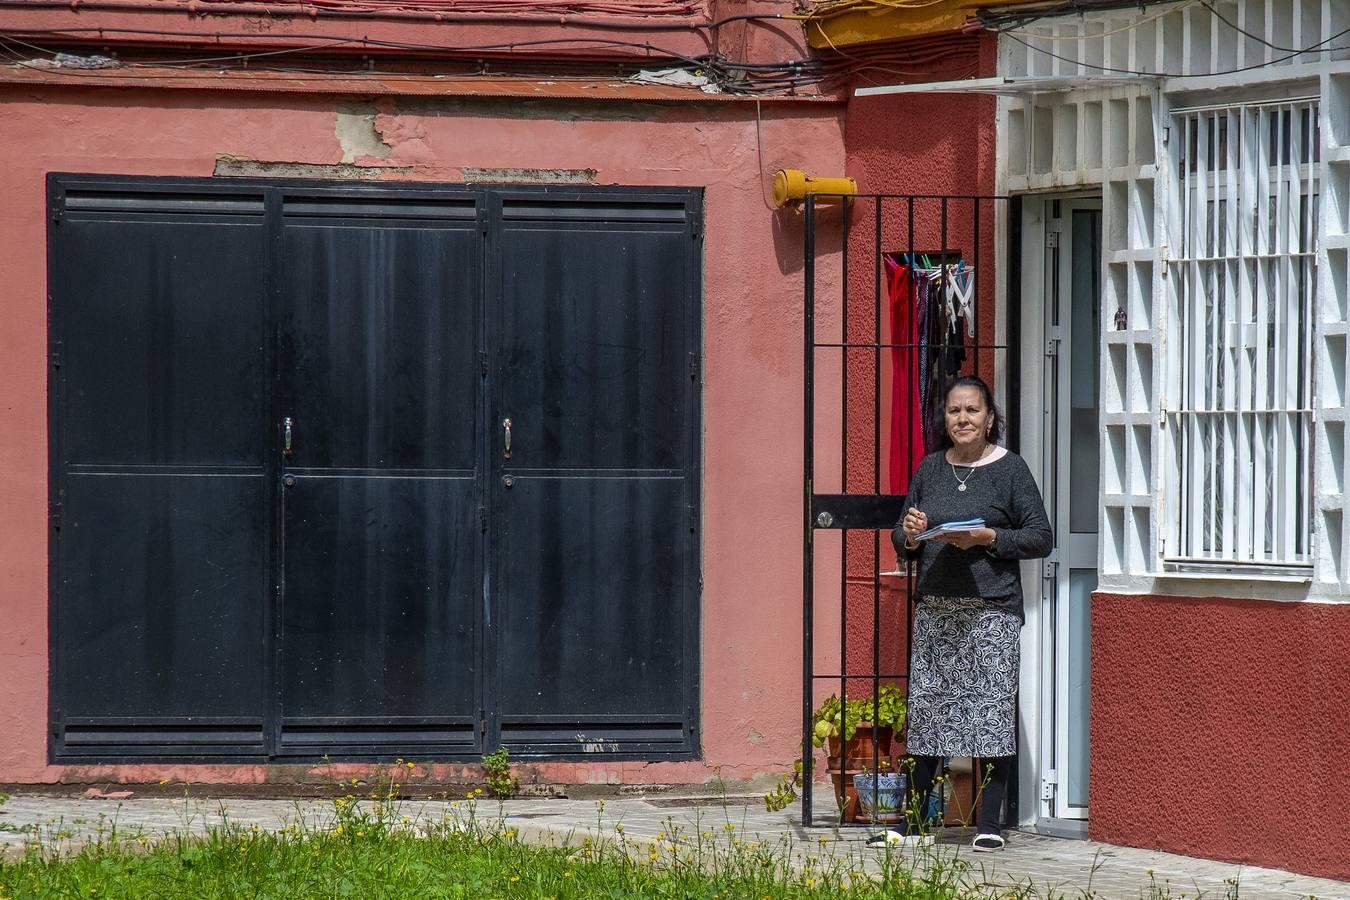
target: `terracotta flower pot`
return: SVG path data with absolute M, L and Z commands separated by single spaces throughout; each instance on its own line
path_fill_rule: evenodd
M 840 811 L 840 821 L 844 823 L 852 823 L 857 821 L 858 811 L 858 799 L 852 778 L 852 774 L 842 772 L 837 768 L 831 766 L 828 770 L 833 784 L 837 807 Z
M 827 751 L 831 767 L 837 768 L 841 755 L 846 761 L 848 770 L 857 771 L 870 770 L 874 760 L 873 739 L 873 728 L 869 723 L 858 724 L 854 735 L 844 744 L 837 735 L 829 738 L 827 744 Z M 893 730 L 889 725 L 876 729 L 876 759 L 890 761 L 892 752 Z

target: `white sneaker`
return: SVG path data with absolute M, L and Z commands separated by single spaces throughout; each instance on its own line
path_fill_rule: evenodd
M 994 833 L 978 833 L 972 843 L 973 850 L 979 852 L 992 852 L 1003 849 L 1006 843 L 1004 838 L 1000 834 Z
M 896 830 L 888 829 L 871 836 L 867 839 L 865 846 L 869 848 L 884 848 L 888 846 L 926 846 L 934 843 L 934 837 L 930 834 L 911 834 Z

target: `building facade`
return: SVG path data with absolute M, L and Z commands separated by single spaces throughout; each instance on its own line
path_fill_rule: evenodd
M 1020 450 L 1039 470 L 1058 539 L 1052 557 L 1026 572 L 1029 599 L 1022 678 L 1021 820 L 1070 831 L 1079 819 L 1094 838 L 1347 877 L 1343 825 L 1320 811 L 1350 805 L 1350 783 L 1328 751 L 1350 736 L 1350 713 L 1341 698 L 1350 629 L 1343 520 L 1344 314 L 1346 307 L 1346 114 L 1350 107 L 1350 8 L 1341 3 L 1235 3 L 1090 10 L 982 11 L 979 21 L 999 35 L 997 75 L 986 80 L 859 90 L 874 97 L 943 96 L 972 92 L 998 97 L 997 191 L 1014 199 L 1005 269 L 1002 335 L 1023 349 L 1005 401 L 1020 410 Z
M 802 324 L 806 225 L 798 207 L 772 208 L 767 184 L 778 167 L 854 177 L 864 195 L 990 196 L 983 220 L 953 199 L 950 232 L 983 249 L 977 298 L 994 351 L 984 359 L 1057 524 L 1055 555 L 1026 569 L 1018 824 L 1344 878 L 1350 784 L 1333 754 L 1350 736 L 1350 595 L 1343 505 L 1350 213 L 1350 9 L 1335 0 L 977 10 L 958 5 L 798 19 L 788 4 L 556 4 L 527 15 L 488 3 L 272 5 L 16 2 L 0 12 L 4 213 L 5 329 L 0 334 L 0 586 L 10 621 L 0 654 L 0 781 L 13 783 L 320 782 L 405 756 L 428 783 L 471 777 L 482 753 L 507 745 L 539 783 L 693 786 L 721 777 L 758 789 L 788 766 L 801 738 Z M 843 439 L 817 453 L 849 490 L 886 492 L 847 461 L 873 459 L 897 436 L 880 358 L 817 371 L 819 427 Z M 815 222 L 814 283 L 826 331 L 884 327 L 875 306 L 831 307 L 844 290 L 871 293 L 884 261 L 915 238 L 861 219 L 862 200 Z M 873 595 L 900 617 L 906 580 L 869 533 L 826 548 L 817 567 L 818 623 L 867 656 Z M 904 629 L 885 627 L 885 662 L 902 665 Z

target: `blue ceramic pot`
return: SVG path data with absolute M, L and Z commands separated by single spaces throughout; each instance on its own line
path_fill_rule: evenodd
M 854 787 L 859 800 L 860 815 L 874 822 L 899 822 L 903 817 L 903 804 L 906 785 L 906 774 L 896 772 L 872 774 L 872 772 L 854 774 L 853 779 Z

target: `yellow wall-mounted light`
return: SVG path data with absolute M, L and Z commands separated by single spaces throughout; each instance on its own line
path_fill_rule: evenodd
M 808 194 L 849 195 L 857 193 L 857 184 L 854 179 L 847 177 L 817 177 L 808 175 L 800 170 L 785 169 L 777 171 L 773 179 L 773 198 L 776 206 L 781 207 L 791 201 L 802 201 Z

